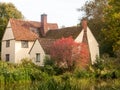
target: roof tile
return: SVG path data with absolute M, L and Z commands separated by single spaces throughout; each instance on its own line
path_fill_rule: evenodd
M 51 39 L 49 38 L 54 39 L 59 39 L 59 38 L 72 36 L 74 40 L 77 36 L 78 36 L 82 29 L 81 27 L 77 26 L 75 27 L 69 27 L 55 30 L 50 30 L 46 33 L 46 37 L 44 38 L 48 38 Z
M 56 40 L 57 39 L 52 39 L 40 38 L 39 41 L 44 50 L 46 54 L 49 54 L 50 52 L 50 48 Z
M 39 30 L 40 30 L 41 26 L 41 22 L 31 21 L 27 21 L 15 19 L 10 19 L 10 21 L 13 32 L 15 39 L 16 40 L 34 40 L 39 37 L 38 36 L 37 34 L 32 32 L 30 29 L 31 28 L 35 28 Z M 59 28 L 58 27 L 56 23 L 48 23 L 48 26 L 50 30 L 53 29 L 54 31 L 55 28 Z
M 10 21 L 13 32 L 15 39 L 16 40 L 36 40 L 34 39 L 38 38 L 37 34 L 36 34 L 29 30 L 29 27 L 33 25 L 34 24 L 31 24 L 27 21 L 18 20 L 14 19 L 10 19 Z

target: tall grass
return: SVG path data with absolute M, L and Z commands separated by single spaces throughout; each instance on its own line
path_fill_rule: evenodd
M 114 89 L 116 90 L 120 90 L 117 88 L 120 88 L 120 72 L 118 68 L 120 67 L 120 66 L 115 66 L 116 61 L 104 61 L 104 64 L 102 61 L 93 65 L 86 69 L 77 68 L 72 72 L 69 71 L 63 72 L 62 69 L 58 68 L 53 65 L 46 65 L 43 67 L 42 68 L 34 64 L 29 60 L 24 59 L 21 64 L 13 64 L 0 61 L 0 85 L 3 85 L 6 89 L 7 87 L 5 86 L 11 86 L 12 89 L 12 84 L 16 86 L 18 85 L 22 86 L 22 84 L 30 86 L 31 85 L 33 85 L 33 90 L 106 90 L 107 88 L 110 90 Z M 18 90 L 22 90 L 20 89 L 15 89 Z M 0 90 L 2 90 L 1 87 Z M 29 90 L 27 87 L 26 90 L 28 89 Z M 59 72 L 60 70 L 60 74 Z M 17 82 L 17 85 L 16 84 Z
M 51 77 L 50 79 L 40 84 L 39 89 L 40 90 L 90 90 L 92 83 L 90 83 L 90 80 L 81 79 L 71 78 L 70 78 L 66 80 L 61 79 L 63 78 L 57 77 Z
M 4 84 L 13 83 L 17 83 L 15 82 L 20 83 L 25 83 L 32 82 L 37 80 L 41 80 L 45 78 L 46 75 L 47 77 L 47 74 L 46 74 L 40 70 L 37 66 L 34 65 L 31 61 L 23 60 L 22 64 L 14 64 L 8 63 L 1 61 L 0 62 L 0 83 Z

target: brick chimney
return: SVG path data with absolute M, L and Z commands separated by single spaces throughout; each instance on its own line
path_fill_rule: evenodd
M 84 43 L 88 43 L 87 36 L 87 21 L 88 20 L 84 19 L 82 21 L 82 27 L 84 31 L 83 37 L 83 41 Z
M 43 36 L 45 36 L 47 31 L 48 31 L 47 18 L 47 14 L 42 14 L 41 17 L 41 30 L 42 28 L 41 32 Z
M 87 58 L 85 58 L 86 60 L 83 59 L 83 61 L 81 61 L 84 67 L 87 67 L 89 65 L 91 57 L 90 58 L 90 53 L 88 41 L 87 32 L 87 19 L 84 18 L 82 21 L 82 27 L 84 31 L 83 36 L 82 42 L 86 45 L 84 48 L 86 50 L 86 54 Z
M 87 28 L 87 20 L 84 18 L 82 21 L 82 27 L 86 32 Z

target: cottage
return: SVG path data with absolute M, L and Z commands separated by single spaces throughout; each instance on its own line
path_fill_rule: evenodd
M 21 59 L 25 58 L 29 58 L 32 59 L 35 64 L 39 65 L 43 65 L 43 61 L 46 55 L 49 54 L 49 47 L 55 40 L 63 37 L 67 37 L 71 36 L 73 37 L 75 41 L 80 43 L 84 41 L 85 42 L 88 44 L 90 53 L 91 63 L 94 63 L 97 55 L 98 57 L 99 55 L 99 49 L 98 44 L 95 38 L 90 30 L 87 26 L 87 22 L 85 21 L 83 21 L 83 28 L 77 27 L 69 27 L 61 29 L 58 29 L 58 25 L 55 23 L 48 23 L 47 20 L 47 16 L 46 14 L 42 14 L 41 17 L 41 22 L 31 21 L 27 21 L 14 19 L 10 19 L 7 26 L 4 34 L 2 40 L 1 56 L 2 60 L 8 61 L 12 63 L 19 63 Z

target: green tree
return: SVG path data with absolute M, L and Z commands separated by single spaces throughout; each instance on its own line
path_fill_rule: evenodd
M 5 29 L 8 22 L 10 18 L 23 19 L 23 16 L 21 12 L 11 3 L 0 3 L 0 47 L 1 45 L 1 40 Z
M 106 24 L 105 28 L 103 29 L 104 41 L 103 40 L 104 46 L 108 45 L 106 46 L 109 47 L 106 51 L 111 54 L 115 54 L 116 52 L 119 53 L 120 53 L 120 1 L 112 0 L 107 0 L 109 1 L 108 4 L 108 5 L 105 10 L 104 15 L 105 24 Z
M 88 21 L 88 24 L 90 28 L 92 31 L 92 32 L 96 38 L 100 45 L 100 52 L 102 55 L 103 50 L 102 52 L 101 45 L 101 43 L 103 39 L 102 35 L 101 34 L 102 27 L 103 29 L 105 27 L 104 18 L 103 19 L 104 15 L 104 10 L 107 6 L 108 5 L 108 1 L 106 0 L 89 0 L 91 1 L 87 1 L 84 6 L 77 10 L 80 11 L 84 12 L 84 16 L 82 18 L 86 17 Z
M 92 18 L 99 19 L 103 18 L 104 12 L 103 14 L 104 10 L 104 9 L 107 5 L 107 0 L 90 0 L 92 1 L 87 1 L 84 6 L 77 10 L 82 11 L 84 11 L 85 15 L 85 17 L 89 18 L 90 20 Z

